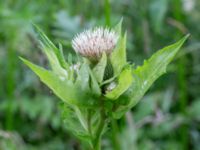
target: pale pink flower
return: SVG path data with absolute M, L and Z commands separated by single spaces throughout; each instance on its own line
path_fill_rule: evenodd
M 99 59 L 104 51 L 106 54 L 110 54 L 112 52 L 116 45 L 119 37 L 116 32 L 110 29 L 106 28 L 105 29 L 100 27 L 101 28 L 90 29 L 92 30 L 86 30 L 83 32 L 77 35 L 76 36 L 72 41 L 72 46 L 75 51 L 83 56 L 93 59 Z

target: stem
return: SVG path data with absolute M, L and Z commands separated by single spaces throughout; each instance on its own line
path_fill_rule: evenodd
M 188 72 L 184 71 L 187 69 L 186 62 L 187 60 L 185 56 L 181 58 L 178 63 L 178 78 L 179 94 L 180 92 L 179 98 L 180 102 L 179 100 L 180 111 L 184 114 L 186 113 L 186 110 L 188 102 L 188 95 L 186 73 Z M 189 127 L 187 125 L 183 125 L 179 130 L 181 135 L 181 139 L 180 139 L 183 150 L 187 150 L 189 147 L 188 138 L 189 140 L 188 134 L 189 136 Z M 177 0 L 175 1 L 174 2 L 174 16 L 175 20 L 184 21 L 184 16 L 182 12 L 181 5 L 181 0 Z M 183 34 L 177 33 L 176 38 L 181 36 Z
M 88 131 L 91 137 L 93 137 L 93 133 L 91 127 L 91 110 L 89 108 L 88 113 L 87 120 L 88 130 Z M 92 142 L 89 142 L 90 147 L 94 146 L 92 144 Z
M 116 120 L 112 119 L 112 143 L 114 150 L 120 150 L 119 140 L 118 137 L 117 132 L 118 134 L 118 126 Z
M 92 136 L 91 125 L 91 110 L 88 110 L 87 122 L 88 126 L 88 131 L 91 136 Z
M 96 136 L 93 142 L 93 146 L 94 150 L 101 150 L 101 138 L 105 124 L 105 115 L 103 109 L 101 112 L 101 119 L 99 125 L 97 129 Z
M 101 137 L 103 133 L 104 128 L 106 125 L 106 117 L 104 107 L 104 99 L 102 98 L 100 98 L 101 105 L 100 114 L 100 121 L 98 125 L 97 129 L 95 133 L 95 137 L 93 141 L 92 142 L 93 146 L 93 150 L 101 150 Z
M 186 67 L 186 58 L 184 57 L 182 57 L 179 62 L 178 67 L 178 80 L 180 97 L 178 98 L 180 99 L 179 103 L 181 112 L 184 114 L 186 113 L 186 110 L 188 102 L 187 84 L 186 77 L 186 71 L 185 73 Z M 187 149 L 189 144 L 188 141 L 188 133 L 189 135 L 188 126 L 186 125 L 182 125 L 180 129 L 181 137 L 182 144 L 185 150 Z
M 110 26 L 110 13 L 111 15 L 110 10 L 110 1 L 108 0 L 104 0 L 105 6 L 104 4 L 105 9 L 104 7 L 105 14 L 106 24 L 108 26 Z
M 13 45 L 12 45 L 8 48 L 7 59 L 9 60 L 6 67 L 6 81 L 9 81 L 7 82 L 6 83 L 6 97 L 8 100 L 8 106 L 6 112 L 6 118 L 5 125 L 7 130 L 12 130 L 14 127 L 14 119 L 13 115 L 14 115 L 12 111 L 13 111 L 13 102 L 14 98 L 15 82 L 15 75 L 17 67 L 16 64 L 17 62 L 16 58 L 16 54 L 14 50 Z M 11 36 L 15 37 L 15 32 L 13 31 L 14 33 L 9 36 Z M 12 42 L 14 42 L 13 40 Z

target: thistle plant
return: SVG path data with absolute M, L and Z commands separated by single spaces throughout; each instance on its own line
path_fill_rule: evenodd
M 122 20 L 116 26 L 111 29 L 101 27 L 88 30 L 76 35 L 72 42 L 72 46 L 78 56 L 78 62 L 73 64 L 70 60 L 66 61 L 64 57 L 62 47 L 57 48 L 37 26 L 36 28 L 42 48 L 48 59 L 52 70 L 48 70 L 36 65 L 25 59 L 21 58 L 21 60 L 39 76 L 40 80 L 45 84 L 62 100 L 63 104 L 61 108 L 64 122 L 69 131 L 70 131 L 79 139 L 87 142 L 91 150 L 101 150 L 101 139 L 103 134 L 108 130 L 108 126 L 111 121 L 121 118 L 126 112 L 136 105 L 156 79 L 166 72 L 166 67 L 172 60 L 189 35 L 186 36 L 177 42 L 158 51 L 147 60 L 145 60 L 143 65 L 135 67 L 135 65 L 127 62 L 126 55 L 126 33 L 122 32 L 121 28 Z

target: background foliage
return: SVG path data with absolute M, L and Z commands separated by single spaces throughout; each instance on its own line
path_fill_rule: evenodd
M 55 44 L 62 43 L 65 54 L 71 54 L 69 59 L 73 62 L 73 57 L 74 53 L 71 47 L 71 40 L 76 33 L 81 31 L 86 28 L 103 25 L 110 26 L 115 25 L 123 16 L 123 29 L 126 29 L 128 34 L 127 42 L 128 60 L 137 64 L 143 64 L 143 59 L 147 58 L 157 50 L 174 42 L 185 34 L 189 32 L 191 37 L 176 57 L 175 61 L 168 68 L 168 73 L 161 77 L 152 87 L 138 105 L 129 112 L 122 119 L 112 123 L 113 128 L 105 135 L 103 145 L 105 150 L 116 150 L 115 145 L 120 143 L 121 149 L 129 150 L 130 148 L 142 150 L 174 150 L 181 149 L 185 150 L 190 149 L 199 150 L 200 132 L 200 75 L 200 53 L 199 48 L 200 28 L 199 24 L 200 16 L 200 2 L 196 0 L 122 0 L 59 0 L 55 1 L 37 0 L 33 1 L 21 0 L 1 0 L 0 5 L 0 100 L 0 149 L 5 150 L 47 150 L 72 150 L 81 149 L 80 144 L 66 129 L 61 121 L 59 108 L 60 104 L 56 97 L 38 79 L 28 68 L 20 62 L 18 56 L 29 58 L 34 62 L 48 68 L 46 59 L 41 52 L 40 48 L 31 24 L 33 22 L 42 28 L 45 32 Z

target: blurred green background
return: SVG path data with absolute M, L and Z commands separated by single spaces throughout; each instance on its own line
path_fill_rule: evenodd
M 80 141 L 76 140 L 75 137 L 68 132 L 62 122 L 59 108 L 60 102 L 47 87 L 42 84 L 33 72 L 20 62 L 18 56 L 22 56 L 38 64 L 48 67 L 46 58 L 41 52 L 38 42 L 32 27 L 32 23 L 37 24 L 49 37 L 57 46 L 60 42 L 63 45 L 65 54 L 70 56 L 73 61 L 74 52 L 71 47 L 71 41 L 75 34 L 88 28 L 96 26 L 114 26 L 123 16 L 123 29 L 127 31 L 128 35 L 127 48 L 128 60 L 138 65 L 142 64 L 144 59 L 146 59 L 159 49 L 174 42 L 187 33 L 191 34 L 189 39 L 176 57 L 174 61 L 168 68 L 167 74 L 161 77 L 151 88 L 137 106 L 132 109 L 126 116 L 116 122 L 106 135 L 104 135 L 103 146 L 103 150 L 117 150 L 114 145 L 119 144 L 122 150 L 200 150 L 200 43 L 200 0 L 47 0 L 1 0 L 0 3 L 0 150 L 81 150 Z

